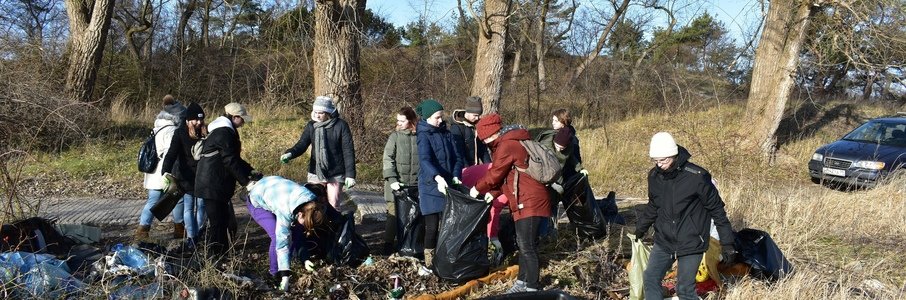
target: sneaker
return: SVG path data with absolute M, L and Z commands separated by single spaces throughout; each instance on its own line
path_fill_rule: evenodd
M 533 292 L 538 291 L 538 289 L 532 288 L 527 287 L 525 282 L 520 280 L 517 280 L 511 288 L 506 291 L 506 294 L 516 293 L 527 292 Z

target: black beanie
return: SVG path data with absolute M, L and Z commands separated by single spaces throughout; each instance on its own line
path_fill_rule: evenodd
M 192 102 L 188 106 L 186 110 L 186 115 L 185 119 L 188 120 L 204 120 L 205 118 L 205 114 L 202 108 L 196 103 Z

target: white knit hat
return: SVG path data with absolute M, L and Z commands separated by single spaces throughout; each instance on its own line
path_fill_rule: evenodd
M 336 110 L 332 98 L 328 96 L 319 96 L 315 98 L 312 111 L 317 112 L 325 112 L 329 114 L 333 114 Z
M 674 156 L 678 154 L 678 148 L 676 143 L 674 139 L 670 133 L 664 132 L 658 132 L 652 137 L 650 145 L 649 157 L 654 158 L 661 158 L 670 157 Z

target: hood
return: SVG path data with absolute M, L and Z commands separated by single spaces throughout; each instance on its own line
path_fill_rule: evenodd
M 165 126 L 175 126 L 178 124 L 177 121 L 169 119 L 163 118 L 156 118 L 154 122 L 154 130 L 157 131 L 164 127 Z
M 158 113 L 155 120 L 155 125 L 157 122 L 157 120 L 163 120 L 172 121 L 173 124 L 181 123 L 183 118 L 184 118 L 185 108 L 178 104 L 173 104 L 175 105 L 170 105 L 166 108 Z
M 208 126 L 208 132 L 212 132 L 216 129 L 220 128 L 225 127 L 235 130 L 232 123 L 229 118 L 222 116 L 221 116 L 212 121 Z
M 854 161 L 864 160 L 877 161 L 881 161 L 886 163 L 885 170 L 906 160 L 906 147 L 901 147 L 895 146 L 844 140 L 840 140 L 829 144 L 825 145 L 817 149 L 816 153 L 822 154 L 826 157 L 836 158 Z
M 663 170 L 655 165 L 654 167 L 658 172 L 663 174 L 667 177 L 672 178 L 678 174 L 677 170 L 682 169 L 689 160 L 691 156 L 687 149 L 677 144 L 678 153 L 673 163 L 669 169 Z
M 488 146 L 496 148 L 499 143 L 506 140 L 513 140 L 515 141 L 530 140 L 531 136 L 528 130 L 524 126 L 520 125 L 505 125 L 500 131 L 500 136 L 495 140 L 491 142 Z
M 438 133 L 447 131 L 446 124 L 446 122 L 441 122 L 438 127 L 433 126 L 429 124 L 425 121 L 424 120 L 420 120 L 417 124 L 417 132 Z
M 469 127 L 473 127 L 476 125 L 472 123 L 467 121 L 464 116 L 466 112 L 465 110 L 460 109 L 458 110 L 454 110 L 452 114 L 451 113 L 451 118 L 452 122 L 465 125 Z

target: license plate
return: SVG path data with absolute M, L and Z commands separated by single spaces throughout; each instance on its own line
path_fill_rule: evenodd
M 826 167 L 822 170 L 824 174 L 843 177 L 845 176 L 845 170 L 840 169 L 826 168 Z

